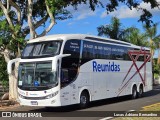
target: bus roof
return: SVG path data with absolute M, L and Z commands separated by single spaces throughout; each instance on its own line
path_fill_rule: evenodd
M 28 43 L 40 42 L 45 41 L 57 40 L 61 40 L 74 39 L 83 39 L 88 35 L 80 34 L 56 34 L 54 35 L 50 35 L 37 38 L 29 40 Z
M 82 39 L 91 40 L 104 42 L 106 41 L 110 43 L 118 44 L 132 47 L 140 49 L 141 48 L 143 47 L 139 46 L 135 45 L 134 44 L 118 40 L 116 40 L 108 38 L 101 37 L 92 35 L 82 34 L 57 34 L 53 35 L 50 35 L 41 37 L 34 39 L 29 40 L 27 43 L 43 42 L 44 41 L 58 40 L 62 40 L 75 39 Z M 143 49 L 147 50 L 151 50 L 149 48 L 145 47 L 144 46 Z

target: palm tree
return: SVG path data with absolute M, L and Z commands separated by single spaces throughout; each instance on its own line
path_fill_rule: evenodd
M 160 40 L 156 39 L 156 45 L 158 45 L 157 49 L 158 47 L 158 59 L 157 64 L 159 64 L 160 66 Z M 160 39 L 160 35 L 159 35 L 156 37 Z
M 160 37 L 155 35 L 157 34 L 157 27 L 158 23 L 154 24 L 152 27 L 145 25 L 143 27 L 145 30 L 147 37 L 148 35 L 150 50 L 151 48 L 151 57 L 153 61 L 153 57 L 155 49 L 157 49 L 159 47 Z M 154 84 L 154 72 L 152 73 L 153 75 L 153 86 Z M 152 60 L 152 64 L 153 66 L 153 62 Z
M 122 36 L 124 30 L 122 30 L 120 20 L 118 18 L 114 17 L 112 17 L 111 22 L 111 24 L 107 25 L 102 25 L 98 27 L 97 26 L 98 36 L 106 36 L 110 38 L 118 40 L 118 39 L 121 40 Z
M 157 29 L 158 23 L 155 24 L 151 27 L 150 27 L 146 25 L 143 26 L 143 27 L 145 30 L 146 34 L 148 37 L 151 50 L 151 51 L 152 59 L 154 54 L 155 49 L 158 49 L 159 48 L 160 36 L 160 35 L 156 36 L 157 34 Z
M 134 27 L 129 27 L 131 28 L 127 28 L 124 32 L 123 38 L 124 37 L 123 39 L 127 40 L 126 41 L 139 46 L 149 46 L 147 39 L 147 38 L 146 34 L 142 33 L 140 33 L 140 30 L 138 28 Z
M 160 43 L 159 41 L 159 45 L 158 56 L 158 62 L 156 63 L 160 64 Z
M 131 28 L 123 29 L 121 26 L 123 25 L 121 24 L 119 19 L 115 17 L 112 17 L 111 22 L 111 24 L 107 25 L 102 25 L 98 27 L 97 26 L 98 35 L 101 36 L 106 36 L 113 39 L 120 40 L 132 43 L 137 45 L 144 46 L 148 45 L 148 42 L 144 39 L 146 39 L 146 35 L 145 34 L 141 34 L 139 29 L 134 27 L 129 27 Z
M 158 35 L 154 38 L 155 48 L 158 49 L 158 59 L 157 64 L 159 64 L 160 66 L 160 35 Z

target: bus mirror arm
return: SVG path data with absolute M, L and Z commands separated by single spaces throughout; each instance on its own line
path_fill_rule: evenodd
M 61 54 L 63 55 L 59 55 L 57 56 L 58 60 L 60 58 L 71 56 L 71 54 Z
M 11 74 L 12 72 L 12 64 L 20 60 L 20 58 L 15 58 L 17 59 L 10 60 L 7 65 L 7 70 L 8 74 Z
M 57 66 L 57 61 L 61 58 L 67 57 L 72 55 L 70 54 L 63 54 L 61 55 L 57 55 L 53 60 L 54 63 L 52 67 L 54 72 L 55 70 L 56 72 L 57 67 L 56 64 Z

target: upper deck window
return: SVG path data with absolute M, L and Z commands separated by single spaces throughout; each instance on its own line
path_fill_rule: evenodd
M 49 57 L 57 55 L 60 53 L 60 49 L 61 47 L 62 41 L 46 41 L 44 42 L 30 43 L 26 45 L 26 46 L 23 51 L 22 56 L 22 58 L 30 58 L 45 57 Z

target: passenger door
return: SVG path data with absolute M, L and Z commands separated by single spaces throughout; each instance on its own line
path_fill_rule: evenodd
M 62 72 L 61 77 L 61 88 L 65 90 L 64 91 L 62 94 L 65 94 L 65 97 L 64 96 L 65 101 L 71 102 L 71 104 L 73 104 L 77 102 L 78 94 L 78 89 L 77 84 L 78 84 L 80 79 L 77 79 L 79 74 L 78 68 L 79 70 L 80 47 L 80 40 L 70 40 L 66 41 L 64 48 L 63 54 L 70 54 L 72 55 L 64 58 L 62 58 L 61 68 Z M 66 96 L 65 92 L 66 93 L 68 94 Z

